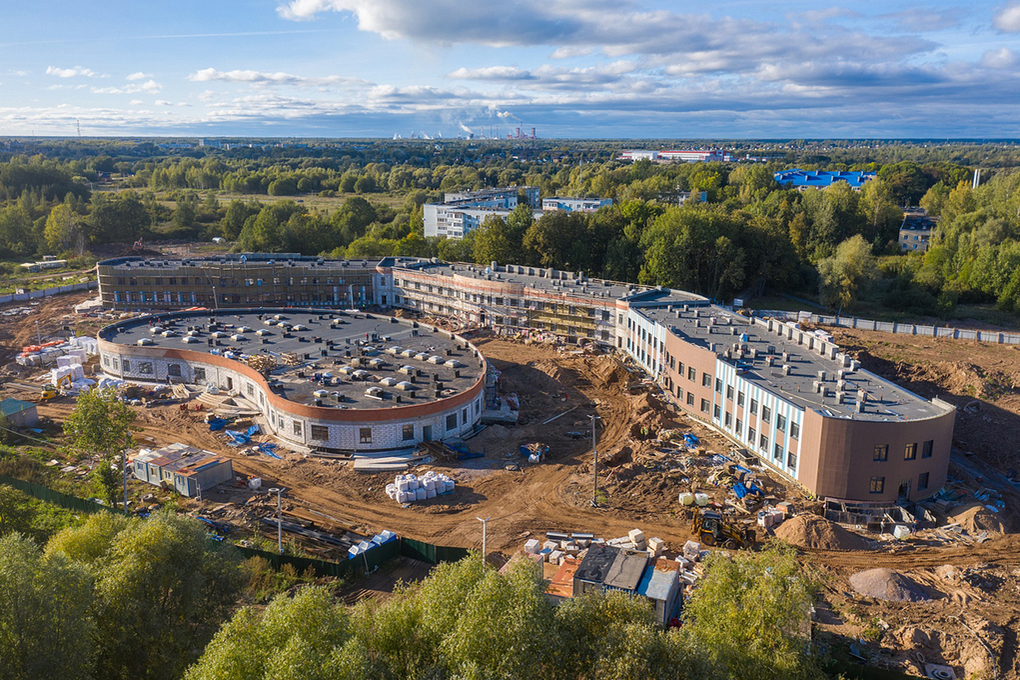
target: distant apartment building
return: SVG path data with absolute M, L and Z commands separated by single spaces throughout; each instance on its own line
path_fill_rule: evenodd
M 937 218 L 928 216 L 925 208 L 909 208 L 904 211 L 904 219 L 899 230 L 899 244 L 902 252 L 915 252 L 924 253 L 928 249 L 932 235 L 937 225 Z
M 563 211 L 570 212 L 595 212 L 601 208 L 613 205 L 613 199 L 609 198 L 585 198 L 563 197 L 551 197 L 542 200 L 542 211 L 547 212 Z
M 807 171 L 797 168 L 776 172 L 774 176 L 776 182 L 785 187 L 790 187 L 802 190 L 809 188 L 819 188 L 823 189 L 839 182 L 845 182 L 856 191 L 860 191 L 866 182 L 876 177 L 876 172 L 844 171 L 831 171 L 817 170 Z
M 632 162 L 646 159 L 651 161 L 664 163 L 671 162 L 684 162 L 689 163 L 714 161 L 719 162 L 728 162 L 733 160 L 731 155 L 722 149 L 711 149 L 709 150 L 626 150 L 620 153 L 618 160 Z
M 444 202 L 439 204 L 424 204 L 423 209 L 424 235 L 448 238 L 461 238 L 473 229 L 478 227 L 490 216 L 506 217 L 516 208 L 521 196 L 534 208 L 539 205 L 540 195 L 538 187 L 530 186 L 521 186 L 445 193 Z M 536 219 L 542 215 L 537 209 L 534 213 Z

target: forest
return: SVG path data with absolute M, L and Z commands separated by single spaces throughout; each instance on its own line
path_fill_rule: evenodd
M 259 144 L 222 150 L 206 146 L 171 153 L 151 141 L 70 141 L 0 146 L 0 259 L 11 261 L 46 254 L 80 257 L 109 244 L 227 240 L 236 251 L 290 252 L 353 258 L 410 255 L 456 261 L 519 263 L 585 271 L 588 275 L 686 289 L 723 302 L 793 294 L 829 310 L 953 317 L 959 306 L 986 305 L 1009 315 L 1020 310 L 1020 177 L 1017 145 L 997 144 L 806 141 L 724 143 L 736 160 L 731 163 L 663 164 L 614 160 L 624 142 L 538 141 L 525 144 L 493 140 L 395 141 Z M 536 220 L 526 207 L 505 218 L 493 217 L 460 241 L 423 237 L 421 206 L 448 191 L 524 184 L 538 186 L 542 195 L 612 197 L 616 204 L 592 214 L 549 213 Z M 789 168 L 874 171 L 878 174 L 857 193 L 844 183 L 800 192 L 777 185 L 773 173 Z M 940 220 L 928 253 L 901 254 L 896 239 L 906 206 L 921 206 Z M 677 205 L 686 191 L 707 199 Z M 972 177 L 981 169 L 979 186 L 972 188 Z

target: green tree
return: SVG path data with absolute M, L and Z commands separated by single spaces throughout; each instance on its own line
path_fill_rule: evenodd
M 103 489 L 111 506 L 116 507 L 117 491 L 123 472 L 113 471 L 116 455 L 132 444 L 131 424 L 136 415 L 120 400 L 113 388 L 90 390 L 78 396 L 74 409 L 64 422 L 64 431 L 69 440 L 69 446 L 78 453 L 90 456 L 97 455 L 101 458 L 92 472 L 96 480 Z
M 781 680 L 823 677 L 808 652 L 812 595 L 810 584 L 799 574 L 795 554 L 792 549 L 774 546 L 759 553 L 741 553 L 732 558 L 719 553 L 713 554 L 706 565 L 705 576 L 685 605 L 683 639 L 705 667 L 691 676 L 713 678 L 759 678 Z
M 11 254 L 18 255 L 28 254 L 34 250 L 36 245 L 36 239 L 33 229 L 33 224 L 30 213 L 24 208 L 19 205 L 13 205 L 0 210 L 0 247 Z
M 81 216 L 74 211 L 71 206 L 65 203 L 55 206 L 51 211 L 46 221 L 44 235 L 46 243 L 51 252 L 57 252 L 73 250 L 80 255 L 84 252 L 86 239 Z
M 36 680 L 42 678 L 59 678 L 65 680 L 87 680 L 93 677 L 93 661 L 95 654 L 92 581 L 86 569 L 58 555 L 45 555 L 33 541 L 17 534 L 11 534 L 0 538 L 0 680 Z
M 124 518 L 105 513 L 93 514 L 83 526 L 62 531 L 51 540 L 46 553 L 84 566 L 95 579 L 96 677 L 102 680 L 125 680 L 134 679 L 167 680 L 179 678 L 228 614 L 240 586 L 241 573 L 237 555 L 230 546 L 209 541 L 201 523 L 166 510 L 145 520 Z
M 821 280 L 823 302 L 840 309 L 851 308 L 863 290 L 877 275 L 876 261 L 872 253 L 870 244 L 860 235 L 856 235 L 839 244 L 834 255 L 819 262 L 818 267 Z

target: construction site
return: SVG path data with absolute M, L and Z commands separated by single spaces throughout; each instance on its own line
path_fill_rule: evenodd
M 558 342 L 554 335 L 507 337 L 480 330 L 469 337 L 491 367 L 499 400 L 517 419 L 490 420 L 453 439 L 422 442 L 403 466 L 358 470 L 351 456 L 286 445 L 244 395 L 185 383 L 109 381 L 136 413 L 133 457 L 177 444 L 230 460 L 233 478 L 192 495 L 131 479 L 132 510 L 144 511 L 172 501 L 233 540 L 274 544 L 281 528 L 289 549 L 328 560 L 345 560 L 363 541 L 386 532 L 440 545 L 481 548 L 483 517 L 490 560 L 503 562 L 522 552 L 541 562 L 554 586 L 564 565 L 603 544 L 681 561 L 681 574 L 695 583 L 704 549 L 753 550 L 777 538 L 795 547 L 805 570 L 818 580 L 814 636 L 864 662 L 923 677 L 1017 677 L 1020 612 L 1020 553 L 1017 472 L 1020 468 L 1020 353 L 1009 347 L 957 340 L 899 336 L 826 328 L 843 351 L 872 372 L 927 399 L 938 397 L 957 408 L 947 484 L 923 501 L 877 507 L 815 497 L 794 481 L 761 463 L 721 430 L 670 405 L 667 393 L 623 351 Z M 62 476 L 86 490 L 93 459 L 68 459 L 60 447 L 59 426 L 75 407 L 74 388 L 53 382 L 56 366 L 16 361 L 29 349 L 78 335 L 95 337 L 101 328 L 136 317 L 137 312 L 73 311 L 86 294 L 69 294 L 0 310 L 0 396 L 36 402 L 40 422 L 33 445 L 46 447 Z M 82 380 L 110 380 L 97 356 L 80 352 Z M 375 576 L 357 585 L 357 597 L 385 597 L 393 581 Z M 71 343 L 50 345 L 66 356 Z

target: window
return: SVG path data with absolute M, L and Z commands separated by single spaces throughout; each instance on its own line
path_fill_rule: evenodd
M 738 392 L 737 398 L 737 402 L 738 406 L 743 406 L 745 402 L 745 396 L 743 392 Z
M 879 494 L 884 492 L 884 485 L 885 477 L 871 477 L 869 492 L 873 494 Z
M 730 427 L 732 423 L 732 414 L 728 412 L 725 413 L 724 422 L 726 427 Z
M 693 393 L 692 392 L 688 392 L 686 397 L 687 403 L 689 406 L 693 406 L 695 402 L 695 397 Z
M 206 373 L 205 368 L 195 367 L 193 370 L 195 382 L 201 382 L 206 380 Z
M 792 438 L 799 439 L 799 424 L 795 422 L 790 422 L 790 435 Z
M 888 457 L 888 444 L 884 445 L 876 445 L 874 449 L 874 453 L 873 460 L 877 462 L 882 462 L 887 461 Z
M 329 430 L 328 426 L 316 425 L 311 425 L 310 428 L 311 437 L 313 440 L 328 441 L 329 439 Z
M 778 442 L 774 444 L 774 450 L 773 454 L 774 460 L 781 461 L 783 456 L 783 446 Z
M 402 428 L 402 439 L 405 441 L 414 440 L 414 424 L 404 424 Z
M 758 415 L 758 407 L 759 403 L 757 399 L 751 398 L 750 411 L 752 415 Z
M 461 421 L 463 425 L 467 425 L 469 417 L 468 414 L 469 413 L 467 408 L 466 408 L 462 410 L 462 421 Z
M 709 389 L 712 385 L 712 377 L 707 373 L 703 373 L 702 382 L 703 387 L 708 387 Z
M 737 420 L 736 418 L 736 433 L 739 435 L 743 430 L 743 424 L 742 420 L 738 418 Z
M 785 432 L 786 428 L 786 423 L 787 421 L 785 416 L 777 413 L 777 417 L 776 424 L 777 430 Z
M 771 409 L 766 406 L 762 406 L 761 418 L 763 422 L 768 423 L 771 421 Z
M 716 379 L 715 384 L 715 388 L 717 393 L 722 394 L 723 390 L 722 389 L 722 383 L 721 379 L 717 378 Z
M 292 422 L 293 434 L 296 436 L 302 436 L 302 432 L 303 430 L 301 421 L 296 420 Z
M 918 478 L 918 491 L 922 491 L 927 489 L 929 485 L 929 472 L 925 472 L 920 474 Z
M 682 377 L 685 373 L 685 366 L 682 362 L 678 362 L 678 374 Z
M 149 375 L 153 373 L 153 366 L 152 362 L 140 362 L 138 368 L 138 373 Z M 196 371 L 200 369 L 196 369 Z
M 701 399 L 701 411 L 707 413 L 709 412 L 711 406 L 710 402 L 706 399 Z
M 245 390 L 248 396 L 250 397 L 254 397 L 254 385 L 250 383 L 246 383 L 245 386 Z
M 689 367 L 688 369 L 687 376 L 690 381 L 694 381 L 696 380 L 696 376 L 697 370 L 693 367 Z
M 172 363 L 168 365 L 168 375 L 175 377 L 181 377 L 181 364 Z
M 714 418 L 718 420 L 721 416 L 721 409 L 720 405 L 715 405 L 714 408 Z
M 753 445 L 756 439 L 757 435 L 756 429 L 748 427 L 748 435 L 747 440 Z
M 761 434 L 759 442 L 759 448 L 764 451 L 767 451 L 769 443 L 769 440 L 766 434 Z
M 123 370 L 125 373 L 130 371 L 131 370 L 130 365 L 130 360 L 125 358 L 124 360 L 123 358 Z
M 923 442 L 921 455 L 922 459 L 932 457 L 934 440 L 928 440 Z
M 905 446 L 904 460 L 915 460 L 917 452 L 917 443 L 910 443 Z
M 797 454 L 789 451 L 787 458 L 787 466 L 791 471 L 795 471 L 797 467 Z
M 452 413 L 454 414 L 449 414 L 446 418 L 446 430 L 452 430 L 456 429 L 457 425 L 457 417 L 456 413 Z
M 359 439 L 360 443 L 364 444 L 368 444 L 372 443 L 372 429 L 369 427 L 359 428 Z
M 726 393 L 727 399 L 732 400 L 734 396 L 734 389 L 732 385 L 728 385 Z

